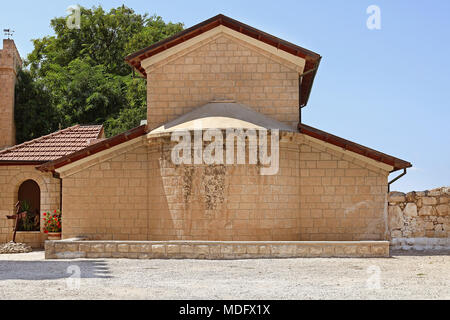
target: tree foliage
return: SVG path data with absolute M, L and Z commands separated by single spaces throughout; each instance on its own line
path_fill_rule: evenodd
M 77 124 L 105 124 L 106 133 L 110 136 L 139 125 L 140 121 L 146 118 L 146 80 L 138 77 L 133 78 L 131 67 L 124 62 L 125 56 L 181 31 L 183 27 L 182 23 L 165 23 L 161 17 L 155 15 L 151 16 L 138 14 L 131 9 L 124 6 L 112 9 L 107 13 L 101 6 L 90 9 L 81 8 L 81 29 L 69 29 L 66 24 L 66 17 L 53 18 L 50 23 L 55 35 L 33 40 L 34 50 L 29 54 L 25 63 L 27 69 L 20 72 L 16 88 L 16 125 L 18 143 L 52 131 L 60 127 L 65 127 Z

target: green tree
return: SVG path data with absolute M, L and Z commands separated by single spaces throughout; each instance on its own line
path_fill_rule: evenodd
M 28 68 L 25 72 L 26 76 L 19 77 L 17 85 L 16 113 L 17 141 L 30 140 L 34 135 L 48 133 L 60 125 L 65 127 L 77 124 L 105 124 L 107 136 L 122 132 L 138 125 L 146 116 L 146 80 L 138 77 L 132 78 L 132 69 L 124 61 L 125 56 L 183 30 L 183 23 L 165 23 L 161 17 L 138 14 L 133 10 L 124 6 L 111 9 L 108 13 L 101 6 L 90 9 L 81 8 L 81 29 L 69 29 L 66 24 L 66 17 L 60 17 L 50 20 L 54 35 L 33 40 L 34 50 L 29 54 L 25 63 Z M 26 122 L 27 115 L 18 114 L 26 111 L 27 103 L 36 105 L 36 110 L 42 111 L 35 114 L 36 122 Z M 34 89 L 35 96 L 23 92 L 27 86 Z M 41 125 L 45 122 L 49 123 L 45 126 Z
M 15 107 L 16 139 L 18 143 L 34 139 L 54 131 L 58 129 L 58 122 L 57 113 L 50 103 L 50 98 L 42 83 L 33 79 L 31 73 L 27 70 L 19 70 L 17 77 L 18 79 L 15 91 Z

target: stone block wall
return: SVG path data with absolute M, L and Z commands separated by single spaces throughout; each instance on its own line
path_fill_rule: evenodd
M 148 183 L 154 183 L 148 176 L 148 153 L 146 143 L 139 138 L 132 141 L 132 144 L 99 158 L 85 162 L 74 168 L 75 172 L 65 172 L 63 178 L 63 222 L 62 234 L 63 238 L 71 238 L 83 235 L 92 240 L 147 240 L 148 234 Z
M 16 241 L 26 243 L 34 247 L 43 247 L 46 236 L 43 232 L 42 227 L 44 226 L 42 212 L 60 209 L 60 181 L 52 177 L 52 173 L 42 173 L 36 170 L 34 165 L 26 165 L 24 166 L 0 166 L 0 243 L 11 241 L 12 237 L 14 221 L 6 219 L 6 215 L 13 215 L 15 212 L 15 205 L 18 200 L 18 191 L 21 184 L 28 179 L 34 180 L 39 185 L 41 196 L 40 200 L 41 224 L 41 232 L 18 232 Z
M 22 64 L 21 59 L 13 40 L 7 39 L 3 39 L 3 48 L 0 52 L 0 150 L 6 147 L 13 146 L 15 142 L 14 107 L 15 84 L 17 68 Z
M 422 240 L 425 239 L 436 239 L 434 241 L 437 246 L 444 246 L 448 244 L 450 249 L 450 241 L 446 241 L 450 236 L 450 187 L 444 187 L 431 190 L 405 193 L 397 192 L 390 192 L 388 197 L 389 207 L 389 227 L 391 239 L 399 246 L 424 246 L 433 247 L 433 240 Z M 417 239 L 416 241 L 411 239 Z
M 173 145 L 168 137 L 161 141 L 151 141 L 149 153 L 150 159 L 149 177 L 153 182 L 149 187 L 149 239 L 154 240 L 171 240 L 175 239 L 192 240 L 258 241 L 269 240 L 298 240 L 300 236 L 299 205 L 299 141 L 288 142 L 283 139 L 280 145 L 280 167 L 277 175 L 260 175 L 260 165 L 237 164 L 229 165 L 174 165 L 171 160 L 171 152 Z
M 333 147 L 328 144 L 322 143 L 312 138 L 306 137 L 300 148 L 299 158 L 300 180 L 300 240 L 320 241 L 327 240 L 387 240 L 387 207 L 386 203 L 388 171 Z
M 259 165 L 175 165 L 171 160 L 171 145 L 170 136 L 154 138 L 138 138 L 108 154 L 90 158 L 61 173 L 63 180 L 63 239 L 84 236 L 91 240 L 140 240 L 277 241 L 327 241 L 386 240 L 388 235 L 386 193 L 388 172 L 349 155 L 342 151 L 332 149 L 330 145 L 315 142 L 298 133 L 282 133 L 280 144 L 280 168 L 276 176 L 259 175 Z

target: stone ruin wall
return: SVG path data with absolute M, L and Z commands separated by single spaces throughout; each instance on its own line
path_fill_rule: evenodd
M 391 247 L 395 249 L 415 249 L 419 250 L 428 249 L 450 249 L 450 187 L 442 187 L 437 189 L 422 191 L 413 191 L 408 193 L 396 192 L 390 192 L 388 198 L 389 205 L 388 210 L 388 221 L 391 238 Z

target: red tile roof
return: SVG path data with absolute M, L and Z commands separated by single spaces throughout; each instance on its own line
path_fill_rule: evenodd
M 101 138 L 103 134 L 103 125 L 76 125 L 38 138 L 0 151 L 0 163 L 40 163 L 55 160 L 69 154 L 76 152 L 89 146 L 93 140 Z
M 56 169 L 84 158 L 123 143 L 141 136 L 147 133 L 146 124 L 138 127 L 134 128 L 115 136 L 111 137 L 107 139 L 104 139 L 99 142 L 82 149 L 75 152 L 59 158 L 55 160 L 44 163 L 37 167 L 37 169 L 44 172 L 53 171 Z

